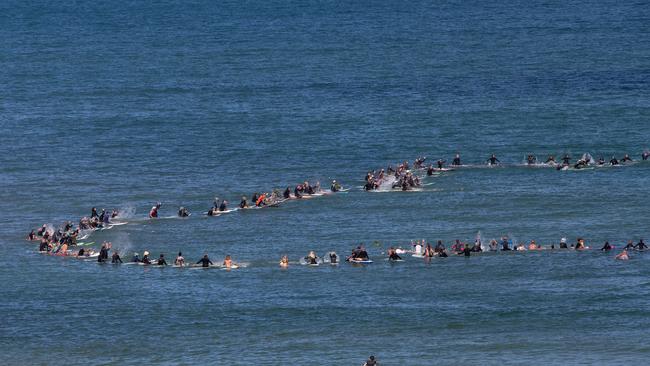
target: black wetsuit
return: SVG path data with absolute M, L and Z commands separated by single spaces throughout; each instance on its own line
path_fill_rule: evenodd
M 471 254 L 471 249 L 467 246 L 466 245 L 462 252 L 463 253 L 465 257 L 469 257 Z
M 570 164 L 570 157 L 567 155 L 566 155 L 562 158 L 563 164 L 568 165 Z
M 560 243 L 559 248 L 562 249 L 566 249 L 568 248 L 566 243 Z
M 534 165 L 536 162 L 536 158 L 533 156 L 529 156 L 527 159 L 528 164 L 530 165 Z
M 77 256 L 80 257 L 85 255 L 85 250 L 86 249 L 82 248 L 78 251 Z
M 165 265 L 166 267 L 167 263 L 166 260 L 162 257 L 158 259 L 157 264 L 158 265 Z
M 287 187 L 283 194 L 283 197 L 286 199 L 290 198 L 291 192 L 290 188 L 288 187 Z
M 438 257 L 448 257 L 447 253 L 444 251 L 442 251 L 438 253 Z
M 642 241 L 641 241 L 634 247 L 639 250 L 643 250 L 649 247 Z
M 104 247 L 102 247 L 99 254 L 98 258 L 98 262 L 104 262 L 108 260 L 108 249 Z
M 240 209 L 241 207 L 242 209 L 247 207 L 248 205 L 247 201 L 246 199 L 242 199 L 239 205 Z
M 202 264 L 202 267 L 208 267 L 213 264 L 208 257 L 204 257 L 200 259 L 196 264 Z
M 428 176 L 432 176 L 434 172 L 434 168 L 431 166 L 429 166 L 427 170 L 427 174 Z
M 359 250 L 354 258 L 357 259 L 365 261 L 370 259 L 369 258 L 368 253 L 364 250 Z
M 148 255 L 144 255 L 141 261 L 141 262 L 145 264 L 151 264 L 151 260 L 149 259 Z
M 437 163 L 438 169 L 443 169 L 444 163 L 444 161 L 442 160 L 438 160 Z
M 219 207 L 219 211 L 226 211 L 227 209 L 227 207 L 225 201 L 222 201 Z
M 141 260 L 138 256 L 134 256 L 132 259 L 132 262 L 135 263 L 140 263 L 141 261 Z
M 45 252 L 43 251 L 49 251 L 49 246 L 47 240 L 42 240 L 39 246 L 39 251 Z
M 495 157 L 491 157 L 486 161 L 488 161 L 490 165 L 495 165 L 501 162 Z
M 333 254 L 330 254 L 330 263 L 334 264 L 338 262 L 338 258 L 337 255 Z
M 178 211 L 178 216 L 181 217 L 188 217 L 189 215 L 188 211 L 186 209 L 182 209 Z
M 112 260 L 111 262 L 115 264 L 116 263 L 123 263 L 119 255 L 120 254 L 114 253 L 112 256 Z
M 502 244 L 502 249 L 500 250 L 505 251 L 510 251 L 511 249 L 510 250 L 508 242 L 504 240 L 503 242 L 502 240 L 501 246 Z
M 390 260 L 402 260 L 402 259 L 396 252 L 392 252 L 389 257 Z
M 452 164 L 452 165 L 456 166 L 460 166 L 461 165 L 461 161 L 459 157 L 457 157 L 453 159 Z
M 619 161 L 618 160 L 614 158 L 615 159 L 611 159 L 610 162 L 611 165 L 618 165 L 619 163 Z
M 294 190 L 294 194 L 295 198 L 302 198 L 302 194 L 301 194 L 299 189 L 297 186 Z
M 601 251 L 608 251 L 612 249 L 611 244 L 610 246 L 609 242 L 606 242 L 602 248 L 601 247 Z

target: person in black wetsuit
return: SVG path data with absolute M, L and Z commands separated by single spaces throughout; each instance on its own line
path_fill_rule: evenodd
M 562 159 L 563 163 L 563 165 L 570 165 L 570 159 L 571 159 L 569 155 L 567 154 L 565 154 Z
M 624 248 L 626 250 L 631 250 L 635 248 L 635 246 L 632 241 L 633 240 L 629 240 L 627 244 Z
M 189 211 L 185 208 L 184 207 L 180 207 L 178 212 L 178 216 L 183 218 L 184 217 L 188 217 L 189 215 Z
M 108 245 L 107 243 L 103 243 L 101 248 L 100 251 L 98 258 L 98 262 L 102 263 L 108 260 L 108 252 L 109 250 Z
M 452 161 L 452 165 L 455 166 L 460 166 L 461 164 L 460 154 L 456 154 L 453 160 Z
M 489 164 L 490 165 L 495 165 L 501 162 L 496 158 L 495 154 L 492 154 L 490 158 L 487 159 L 487 161 Z
M 605 161 L 603 157 L 602 156 L 597 160 L 597 164 L 601 166 L 605 164 Z
M 123 263 L 119 254 L 117 251 L 113 251 L 115 252 L 113 253 L 111 263 L 115 264 L 120 263 L 120 264 Z
M 395 249 L 392 246 L 388 251 L 389 257 L 388 255 L 389 260 L 393 261 L 402 260 L 402 258 L 397 254 Z
M 164 257 L 164 254 L 161 253 L 159 258 L 157 262 L 157 265 L 162 265 L 166 266 L 167 264 L 167 263 Z
M 559 248 L 562 249 L 568 249 L 566 241 L 566 238 L 562 238 L 560 241 Z
M 78 257 L 83 257 L 85 254 L 85 250 L 86 249 L 82 248 L 78 251 L 77 256 Z
M 471 255 L 472 250 L 470 249 L 468 245 L 465 245 L 463 249 L 458 255 L 463 255 L 466 257 L 472 256 Z
M 99 217 L 99 215 L 98 215 L 96 207 L 92 207 L 91 211 L 91 215 L 90 217 L 91 219 L 97 217 Z
M 242 210 L 243 209 L 248 207 L 248 204 L 246 196 L 242 196 L 239 206 Z
M 643 241 L 643 239 L 639 239 L 641 240 L 635 246 L 636 249 L 640 250 L 644 250 L 648 248 L 648 247 Z
M 434 170 L 433 165 L 429 165 L 427 169 L 427 176 L 432 176 L 434 172 Z
M 226 211 L 227 209 L 227 204 L 228 202 L 226 200 L 222 200 L 218 208 L 219 211 Z
M 302 198 L 302 196 L 301 192 L 303 189 L 302 185 L 297 185 L 294 189 L 294 194 L 295 198 Z
M 448 257 L 448 256 L 445 249 L 441 250 L 443 251 L 438 252 L 438 257 Z
M 610 159 L 610 164 L 614 166 L 617 165 L 619 165 L 619 162 L 613 155 L 611 161 Z
M 555 157 L 553 155 L 549 155 L 546 161 L 545 160 L 545 164 L 551 164 L 549 163 L 556 164 Z
M 147 251 L 145 251 L 142 258 L 141 262 L 148 265 L 151 264 L 151 261 L 149 257 L 149 252 Z
M 536 164 L 536 160 L 537 162 L 535 155 L 529 154 L 527 157 L 527 163 L 528 165 L 532 165 Z
M 626 153 L 622 160 L 621 158 L 621 163 L 629 162 L 634 161 L 629 157 L 628 153 L 627 155 Z
M 437 164 L 437 168 L 439 169 L 443 169 L 444 167 L 445 160 L 441 159 L 440 159 L 435 163 Z
M 374 356 L 371 355 L 368 359 L 364 364 L 364 366 L 378 366 L 379 364 L 376 360 Z
M 134 256 L 132 258 L 132 262 L 135 263 L 139 263 L 141 262 L 141 258 L 140 260 L 138 253 L 134 253 Z
M 50 248 L 49 249 L 49 244 L 47 240 L 48 239 L 43 239 L 40 241 L 39 250 L 39 251 L 44 252 L 49 252 Z
M 608 251 L 612 249 L 613 249 L 609 242 L 607 240 L 604 245 L 600 250 L 603 251 Z
M 438 241 L 434 249 L 434 252 L 439 253 L 445 251 L 445 247 L 442 241 L 443 240 L 438 240 Z
M 286 199 L 289 199 L 291 195 L 291 191 L 290 187 L 287 187 L 283 193 L 283 197 Z
M 338 262 L 338 257 L 336 253 L 334 252 L 330 252 L 329 255 L 330 259 L 330 263 L 333 264 L 339 263 Z
M 641 156 L 642 156 L 642 160 L 647 161 L 650 156 L 650 152 L 646 151 L 644 151 Z
M 213 264 L 209 258 L 207 254 L 203 254 L 205 255 L 195 264 L 201 264 L 203 268 L 204 267 L 208 267 Z

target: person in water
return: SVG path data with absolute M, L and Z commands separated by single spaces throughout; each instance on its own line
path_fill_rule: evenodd
M 624 248 L 624 249 L 629 250 L 631 250 L 635 248 L 635 245 L 634 245 L 632 240 L 629 240 L 627 244 Z
M 141 261 L 142 263 L 147 265 L 151 264 L 151 261 L 149 257 L 149 253 L 148 251 L 144 251 L 143 256 Z
M 283 193 L 283 197 L 284 199 L 288 199 L 291 198 L 291 188 L 289 187 L 287 187 Z
M 110 243 L 104 242 L 102 245 L 98 258 L 98 262 L 102 263 L 107 261 L 108 259 L 108 253 L 110 249 Z
M 35 230 L 30 230 L 32 231 L 28 234 L 27 239 L 27 240 L 32 241 L 36 240 L 36 235 Z
M 617 255 L 616 255 L 615 259 L 618 260 L 629 260 L 629 256 L 627 250 L 628 249 L 623 249 L 623 251 Z
M 586 249 L 586 247 L 582 238 L 578 238 L 577 242 L 575 246 L 575 250 L 582 250 Z
M 609 251 L 613 249 L 613 248 L 608 241 L 606 241 L 602 248 L 599 250 L 604 251 Z
M 507 237 L 503 237 L 501 243 L 502 248 L 501 251 L 509 251 L 513 250 L 509 247 L 509 243 Z
M 132 262 L 135 263 L 140 263 L 141 261 L 140 257 L 139 259 L 139 255 L 138 253 L 134 253 L 133 257 L 132 258 Z
M 650 152 L 646 150 L 647 151 L 643 151 L 642 156 L 641 154 L 642 160 L 647 161 L 650 156 Z
M 113 252 L 112 256 L 111 263 L 116 264 L 120 263 L 119 264 L 123 263 L 121 259 L 117 250 Z
M 470 257 L 471 255 L 472 250 L 469 247 L 469 245 L 465 245 L 461 252 L 457 253 L 459 255 L 464 255 L 466 257 Z
M 496 240 L 494 239 L 492 239 L 489 244 L 489 250 L 492 251 L 497 251 L 498 249 L 498 244 Z
M 444 258 L 448 257 L 448 254 L 447 254 L 445 249 L 442 249 L 444 250 L 438 252 L 438 257 Z
M 545 162 L 545 164 L 553 165 L 557 164 L 557 163 L 554 156 L 553 155 L 549 155 Z
M 330 263 L 333 264 L 337 264 L 338 262 L 338 257 L 336 253 L 334 252 L 330 252 L 329 255 L 330 259 Z
M 391 246 L 388 250 L 388 259 L 391 261 L 395 261 L 402 260 L 402 258 L 397 254 L 395 249 L 392 247 Z
M 619 162 L 613 155 L 610 161 L 610 163 L 612 166 L 619 165 Z
M 183 256 L 182 257 L 182 252 L 179 252 L 174 262 L 175 265 L 181 267 L 185 265 L 185 260 Z
M 633 161 L 628 154 L 625 154 L 625 155 L 622 160 L 621 158 L 621 163 L 631 162 Z
M 204 254 L 204 256 L 195 264 L 201 264 L 202 267 L 208 267 L 212 265 L 214 265 L 213 264 L 210 259 L 209 260 L 208 254 Z
M 161 203 L 159 202 L 154 206 L 152 207 L 149 213 L 149 218 L 158 218 L 158 211 L 161 206 Z
M 279 262 L 280 267 L 285 268 L 289 266 L 289 262 L 288 257 L 287 255 L 283 255 L 281 258 L 280 263 Z
M 246 196 L 242 196 L 239 206 L 242 209 L 248 208 L 249 207 L 248 203 L 247 198 Z
M 233 263 L 230 255 L 226 255 L 223 262 L 222 261 L 222 266 L 226 268 L 231 268 L 233 267 Z
M 380 364 L 376 361 L 375 356 L 371 355 L 366 361 L 363 366 L 377 366 Z
M 438 159 L 436 163 L 439 170 L 444 169 L 444 165 L 446 161 L 442 159 Z
M 644 250 L 648 248 L 648 246 L 644 243 L 643 239 L 639 239 L 641 240 L 635 245 L 635 249 L 640 250 Z
M 182 218 L 187 217 L 189 217 L 190 214 L 188 210 L 184 207 L 180 207 L 178 212 L 178 216 Z
M 434 252 L 439 253 L 445 251 L 446 249 L 442 241 L 443 240 L 438 240 L 438 241 L 434 249 Z
M 225 200 L 222 200 L 218 208 L 218 209 L 220 212 L 227 211 L 227 206 L 228 202 L 224 199 Z
M 568 249 L 566 240 L 568 239 L 565 238 L 561 238 L 559 246 L 560 249 Z
M 98 218 L 99 217 L 96 207 L 92 207 L 91 209 L 91 213 L 90 217 L 91 219 L 96 218 Z
M 602 156 L 597 160 L 597 164 L 600 166 L 604 165 L 605 163 L 605 161 L 603 157 Z
M 496 165 L 501 162 L 497 159 L 495 154 L 492 154 L 487 160 L 488 164 L 491 165 Z
M 165 261 L 164 255 L 165 254 L 161 253 L 158 259 L 157 264 L 158 265 L 166 266 L 167 264 L 166 259 Z
M 452 165 L 454 166 L 458 166 L 462 165 L 461 163 L 460 154 L 456 154 L 453 160 L 452 161 Z
M 562 164 L 566 166 L 570 165 L 570 161 L 571 157 L 567 154 L 565 154 L 562 159 Z
M 339 192 L 342 188 L 342 186 L 335 180 L 333 180 L 331 185 L 330 190 L 333 192 Z
M 530 165 L 535 165 L 537 161 L 537 159 L 534 154 L 529 154 L 527 157 L 527 164 Z
M 305 258 L 306 263 L 312 265 L 317 265 L 318 263 L 318 258 L 315 252 L 311 250 Z
M 430 164 L 427 169 L 427 176 L 432 176 L 434 174 L 434 170 L 433 165 Z

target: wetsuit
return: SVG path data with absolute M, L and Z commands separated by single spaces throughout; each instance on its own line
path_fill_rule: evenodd
M 302 193 L 301 195 L 300 190 L 298 186 L 296 186 L 294 190 L 294 194 L 295 198 L 302 198 Z
M 389 259 L 392 260 L 402 260 L 402 259 L 397 253 L 393 251 L 389 256 Z
M 178 211 L 178 216 L 181 217 L 185 217 L 189 216 L 189 214 L 187 210 L 186 209 L 182 209 Z
M 505 240 L 503 240 L 501 244 L 502 245 L 502 249 L 500 250 L 505 251 L 510 251 L 509 245 L 507 241 Z
M 148 256 L 149 255 L 144 255 L 141 261 L 141 262 L 145 264 L 151 264 L 151 262 Z
M 90 217 L 91 219 L 99 216 L 95 208 L 93 208 L 91 212 L 91 216 Z
M 203 268 L 204 267 L 208 267 L 213 264 L 207 256 L 205 256 L 199 260 L 196 264 L 201 264 Z
M 98 262 L 104 262 L 108 260 L 108 250 L 106 247 L 102 247 L 99 254 L 98 258 Z
M 242 199 L 239 205 L 240 209 L 241 207 L 242 209 L 247 207 L 248 205 L 247 201 L 246 199 Z
M 620 162 L 616 159 L 614 158 L 610 160 L 610 164 L 613 165 L 618 165 L 619 163 Z
M 157 265 L 164 265 L 166 266 L 167 264 L 166 260 L 162 257 L 160 257 L 157 262 Z
M 443 169 L 444 163 L 446 161 L 442 160 L 438 160 L 437 163 L 438 169 Z
M 77 256 L 80 257 L 85 255 L 85 250 L 86 249 L 82 248 L 78 251 Z
M 452 165 L 456 166 L 460 166 L 461 164 L 461 162 L 460 157 L 455 157 L 452 162 Z
M 359 250 L 356 255 L 355 259 L 363 260 L 364 261 L 369 260 L 369 258 L 368 253 L 364 250 Z
M 559 248 L 562 249 L 566 249 L 568 248 L 566 243 L 560 243 Z
M 134 256 L 132 259 L 132 262 L 135 263 L 140 263 L 141 261 L 139 257 L 138 256 Z
M 317 262 L 317 258 L 315 257 L 311 257 L 309 256 L 306 258 L 308 263 L 312 265 L 318 264 Z
M 635 248 L 639 250 L 643 250 L 649 247 L 641 240 L 635 247 Z
M 650 157 L 650 153 L 644 152 L 642 155 L 642 160 L 644 160 L 644 161 L 648 160 L 648 157 Z
M 544 162 L 547 164 L 552 163 L 550 162 L 555 163 L 557 162 L 555 160 L 554 157 L 550 157 Z
M 119 263 L 123 263 L 118 253 L 114 253 L 112 256 L 112 261 L 110 262 L 114 264 Z
M 434 170 L 433 166 L 429 166 L 427 170 L 427 174 L 428 176 L 432 176 L 434 172 Z
M 338 262 L 338 258 L 336 254 L 330 254 L 330 263 L 334 264 Z
M 332 192 L 339 192 L 341 188 L 341 186 L 337 183 L 333 184 L 332 184 L 330 189 L 331 189 Z
M 565 155 L 562 159 L 564 165 L 569 165 L 570 163 L 570 157 L 567 155 Z
M 465 257 L 469 257 L 471 255 L 471 251 L 468 246 L 465 246 L 465 247 L 462 252 L 463 253 Z
M 283 197 L 286 199 L 290 198 L 291 191 L 289 187 L 287 187 L 283 194 Z
M 219 211 L 226 211 L 227 209 L 226 202 L 224 201 L 226 200 L 222 201 L 219 207 Z
M 534 165 L 536 162 L 536 157 L 532 156 L 529 156 L 527 159 L 528 164 L 530 165 Z
M 45 240 L 41 240 L 41 242 L 39 246 L 39 251 L 43 252 L 48 251 L 49 251 L 49 246 L 47 240 L 43 239 Z
M 624 248 L 624 249 L 629 250 L 634 249 L 635 247 L 635 246 L 632 242 L 628 242 L 628 243 Z
M 611 244 L 610 246 L 609 242 L 606 242 L 602 248 L 601 247 L 601 251 L 608 251 L 612 249 Z
M 447 253 L 444 251 L 442 251 L 438 253 L 438 257 L 448 257 Z
M 490 165 L 495 165 L 501 162 L 495 157 L 494 156 L 490 157 L 487 161 L 488 161 Z

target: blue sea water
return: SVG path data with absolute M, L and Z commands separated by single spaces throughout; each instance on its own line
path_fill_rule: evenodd
M 650 354 L 647 338 L 650 299 L 649 254 L 635 252 L 627 263 L 599 251 L 502 254 L 389 264 L 381 253 L 389 246 L 408 246 L 413 239 L 472 241 L 479 232 L 484 240 L 509 235 L 519 241 L 535 240 L 545 245 L 582 236 L 595 249 L 607 240 L 617 245 L 648 236 L 648 163 L 581 171 L 521 167 L 527 154 L 619 157 L 628 152 L 636 160 L 650 145 L 650 7 L 646 2 L 584 1 L 502 2 L 288 2 L 268 1 L 54 2 L 0 1 L 0 213 L 0 347 L 4 364 L 307 364 L 360 365 L 372 353 L 385 365 L 530 364 L 644 364 Z M 217 261 L 227 254 L 249 266 L 233 272 L 114 266 L 39 255 L 24 238 L 31 229 L 46 223 L 56 225 L 88 215 L 92 206 L 135 210 L 129 224 L 93 234 L 93 242 L 109 241 L 125 253 L 149 251 L 172 259 L 180 249 L 192 261 L 206 252 Z M 367 193 L 360 190 L 365 172 L 422 155 L 450 160 L 458 151 L 467 163 L 481 164 L 494 152 L 508 167 L 464 169 L 426 179 L 423 191 Z M 202 217 L 216 195 L 236 203 L 241 195 L 293 185 L 305 180 L 340 180 L 351 191 L 257 211 L 237 212 L 215 218 Z M 362 241 L 368 246 L 373 265 L 308 268 L 295 264 L 282 271 L 276 263 L 284 253 L 294 261 L 311 250 L 345 254 Z M 195 213 L 188 219 L 146 220 L 149 207 L 163 201 L 161 216 L 172 216 L 181 204 Z

